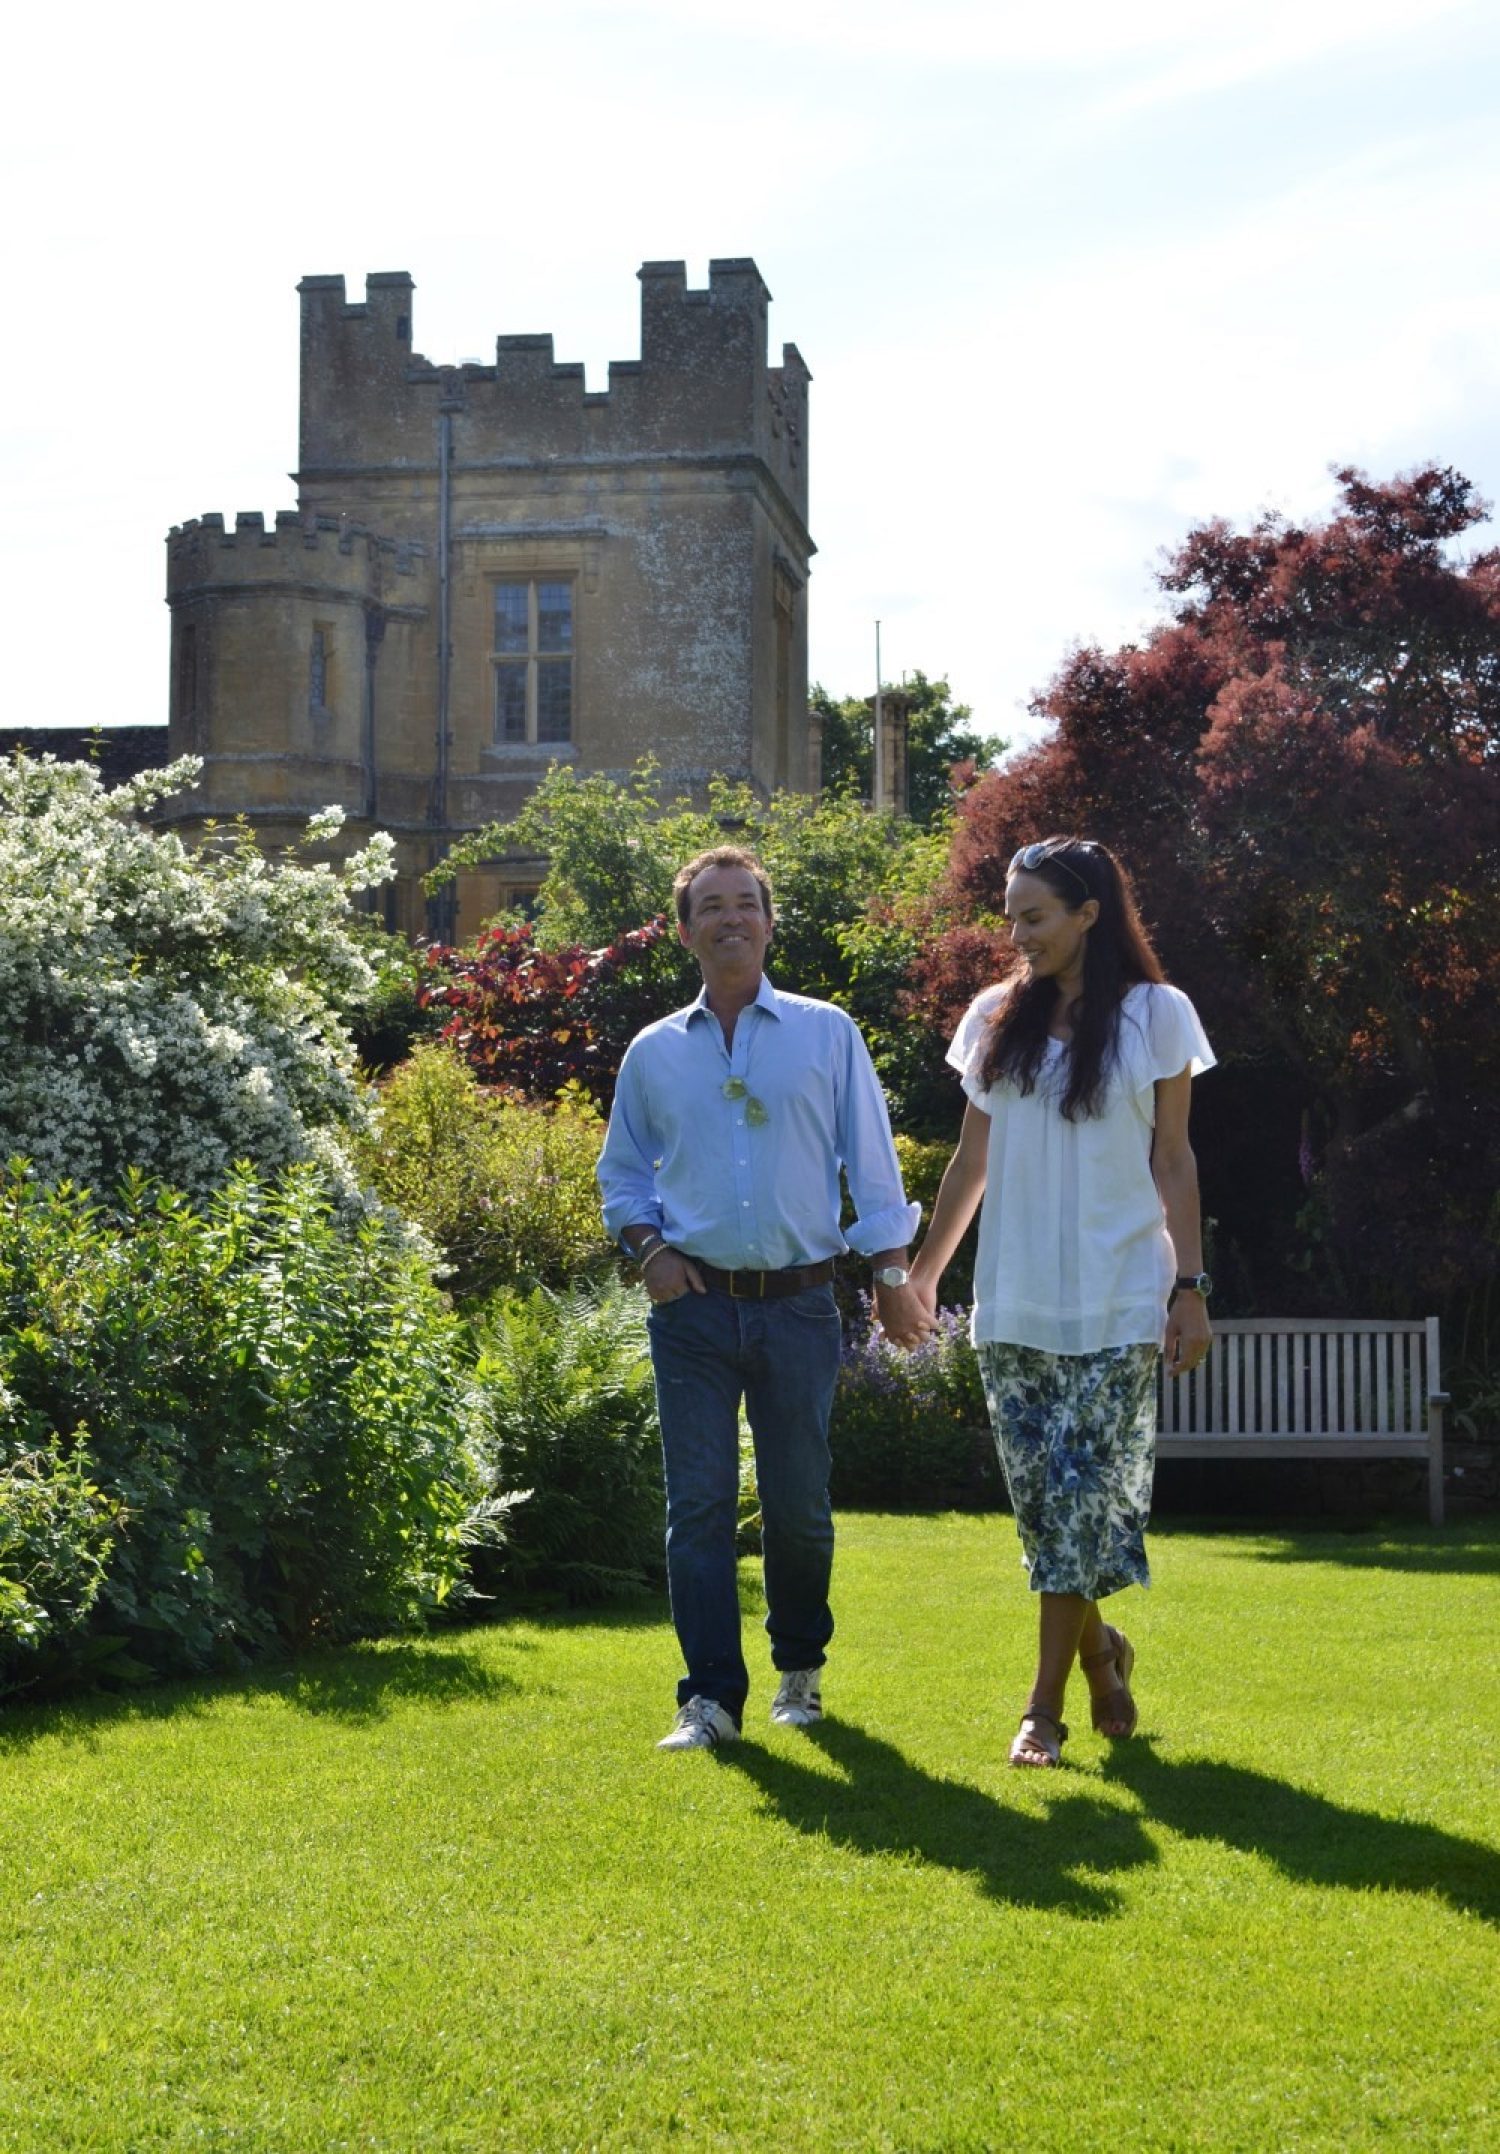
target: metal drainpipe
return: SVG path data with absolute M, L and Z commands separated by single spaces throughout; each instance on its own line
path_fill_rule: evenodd
M 438 427 L 438 688 L 434 771 L 429 806 L 429 821 L 435 832 L 429 847 L 429 865 L 436 866 L 442 841 L 436 834 L 448 826 L 449 729 L 451 666 L 451 565 L 450 561 L 452 432 L 452 415 L 455 405 L 450 400 L 440 409 Z M 432 895 L 428 904 L 428 931 L 437 941 L 452 942 L 456 925 L 456 887 L 450 883 Z
M 365 661 L 362 703 L 361 744 L 363 817 L 372 822 L 378 813 L 378 785 L 376 747 L 376 666 L 385 627 L 384 614 L 377 605 L 369 604 L 365 614 Z

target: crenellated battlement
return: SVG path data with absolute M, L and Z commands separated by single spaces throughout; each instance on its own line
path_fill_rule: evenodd
M 168 599 L 192 587 L 232 583 L 310 581 L 364 595 L 376 578 L 384 585 L 391 578 L 416 578 L 424 569 L 428 549 L 419 542 L 391 538 L 347 517 L 278 510 L 270 527 L 261 511 L 238 511 L 231 526 L 220 512 L 210 512 L 171 528 L 168 538 Z
M 784 346 L 780 368 L 767 361 L 768 288 L 749 257 L 711 260 L 707 287 L 690 288 L 682 261 L 648 261 L 641 266 L 641 356 L 609 364 L 607 390 L 589 392 L 581 363 L 558 361 L 550 334 L 500 334 L 493 364 L 436 365 L 413 349 L 413 279 L 404 271 L 368 276 L 364 302 L 350 302 L 340 275 L 302 279 L 302 414 L 299 482 L 316 493 L 324 479 L 345 488 L 359 473 L 431 472 L 438 460 L 439 420 L 448 417 L 452 457 L 468 466 L 514 458 L 518 443 L 535 459 L 639 459 L 653 455 L 758 455 L 801 516 L 806 517 L 806 368 L 793 345 Z

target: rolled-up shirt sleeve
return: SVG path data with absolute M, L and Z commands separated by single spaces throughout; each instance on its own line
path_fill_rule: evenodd
M 920 1206 L 907 1200 L 891 1130 L 886 1101 L 864 1041 L 852 1019 L 842 1027 L 845 1050 L 838 1091 L 836 1141 L 857 1218 L 844 1232 L 849 1246 L 864 1256 L 908 1245 L 920 1222 Z
M 638 1062 L 628 1049 L 621 1065 L 606 1136 L 596 1172 L 601 1191 L 605 1229 L 615 1242 L 626 1227 L 637 1225 L 663 1226 L 663 1208 L 656 1188 L 655 1163 L 656 1153 L 640 1081 Z

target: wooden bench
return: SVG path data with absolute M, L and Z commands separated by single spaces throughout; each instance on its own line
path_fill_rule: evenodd
M 1187 1378 L 1160 1377 L 1157 1452 L 1159 1458 L 1427 1458 L 1429 1516 L 1435 1525 L 1443 1520 L 1443 1410 L 1448 1401 L 1440 1386 L 1439 1326 L 1436 1317 L 1417 1321 L 1213 1319 L 1214 1342 L 1203 1364 Z

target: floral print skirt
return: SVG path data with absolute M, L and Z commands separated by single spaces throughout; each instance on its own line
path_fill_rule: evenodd
M 1126 1587 L 1151 1583 L 1143 1541 L 1153 1481 L 1158 1349 L 1136 1343 L 1080 1355 L 1062 1355 L 1014 1344 L 986 1342 L 977 1347 L 987 1404 L 1033 1590 L 1100 1598 Z

